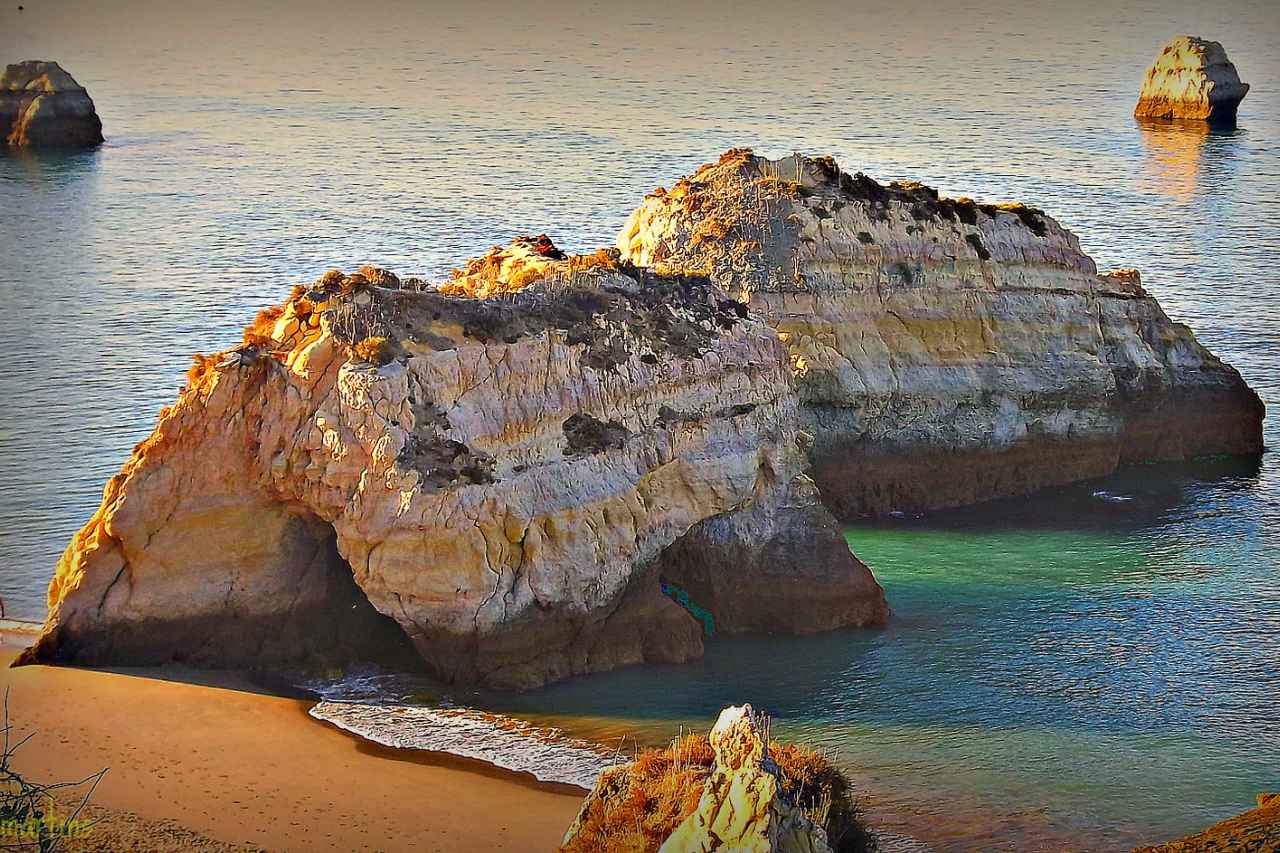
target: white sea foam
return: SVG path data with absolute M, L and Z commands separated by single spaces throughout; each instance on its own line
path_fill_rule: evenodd
M 511 717 L 458 706 L 445 697 L 430 705 L 409 701 L 413 683 L 399 676 L 368 672 L 351 674 L 336 682 L 316 682 L 303 685 L 323 698 L 308 712 L 312 717 L 386 747 L 439 752 L 485 762 L 510 771 L 528 773 L 543 782 L 569 784 L 590 789 L 603 769 L 626 758 L 604 748 L 569 736 L 554 727 L 541 727 Z

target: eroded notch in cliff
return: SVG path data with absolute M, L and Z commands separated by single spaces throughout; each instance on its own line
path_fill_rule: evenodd
M 601 421 L 586 413 L 577 413 L 567 418 L 563 425 L 563 431 L 567 441 L 567 455 L 588 455 L 624 446 L 631 433 L 620 421 L 612 420 L 607 422 Z

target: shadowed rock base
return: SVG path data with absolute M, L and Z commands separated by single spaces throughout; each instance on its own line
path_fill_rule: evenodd
M 285 522 L 277 560 L 272 561 L 281 581 L 295 590 L 292 596 L 282 597 L 270 609 L 257 608 L 227 591 L 227 608 L 213 612 L 184 612 L 177 606 L 116 614 L 106 603 L 133 583 L 124 567 L 101 593 L 103 621 L 76 620 L 57 623 L 14 661 L 14 667 L 32 663 L 50 663 L 155 665 L 173 663 L 203 666 L 266 669 L 290 667 L 323 668 L 355 661 L 373 661 L 410 670 L 421 669 L 422 663 L 395 621 L 378 613 L 353 581 L 350 567 L 337 552 L 333 528 L 318 521 L 290 515 Z M 264 511 L 263 529 L 270 529 L 269 513 Z M 253 579 L 243 578 L 240 583 L 251 588 Z

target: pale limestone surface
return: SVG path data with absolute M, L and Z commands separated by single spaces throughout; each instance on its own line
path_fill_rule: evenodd
M 101 124 L 92 101 L 85 89 L 55 62 L 30 60 L 8 65 L 0 79 L 0 137 L 7 145 L 17 147 L 88 147 L 102 143 Z
M 813 547 L 771 560 L 762 581 L 756 563 L 735 567 L 734 602 L 784 586 L 788 595 L 825 601 L 816 612 L 781 608 L 756 629 L 796 631 L 884 621 L 883 591 L 850 553 L 804 472 L 795 394 L 783 347 L 775 333 L 709 283 L 634 279 L 613 268 L 554 276 L 496 301 L 444 296 L 371 269 L 351 278 L 334 273 L 295 294 L 193 380 L 106 489 L 102 506 L 68 548 L 50 587 L 50 618 L 27 659 L 105 663 L 181 660 L 217 665 L 270 665 L 387 628 L 407 636 L 432 672 L 445 679 L 517 688 L 635 662 L 686 660 L 702 651 L 702 626 L 659 591 L 659 579 L 683 581 L 684 560 L 701 562 L 727 546 L 761 553 L 780 537 L 829 539 L 821 566 L 808 563 Z M 693 532 L 681 559 L 661 559 L 670 545 Z M 387 338 L 382 348 L 353 347 L 369 337 Z M 721 611 L 729 599 L 698 602 Z M 754 520 L 724 526 L 738 512 Z
M 666 271 L 703 271 L 777 329 L 786 346 L 803 401 L 802 422 L 813 437 L 814 476 L 826 501 L 839 516 L 953 506 L 1109 473 L 1122 462 L 1188 458 L 1199 453 L 1260 453 L 1262 404 L 1235 371 L 1198 344 L 1188 327 L 1171 321 L 1142 288 L 1136 272 L 1101 276 L 1075 236 L 1039 210 L 1019 205 L 984 205 L 943 198 L 919 184 L 882 185 L 844 172 L 829 158 L 790 157 L 775 162 L 735 149 L 666 190 L 651 193 L 623 226 L 616 244 L 624 260 Z
M 1199 120 L 1232 124 L 1236 119 L 1238 107 L 1251 87 L 1242 82 L 1236 69 L 1220 43 L 1182 34 L 1168 42 L 1146 73 L 1134 114 L 1142 118 Z
M 757 715 L 750 705 L 728 707 L 722 711 L 710 734 L 710 742 L 715 752 L 715 766 L 705 783 L 697 808 L 676 829 L 659 848 L 659 853 L 830 853 L 825 831 L 807 818 L 800 809 L 786 802 L 782 795 L 782 779 L 779 770 L 769 757 L 763 718 Z

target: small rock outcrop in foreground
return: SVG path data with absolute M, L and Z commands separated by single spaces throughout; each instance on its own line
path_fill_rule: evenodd
M 1264 793 L 1257 796 L 1258 807 L 1220 822 L 1198 833 L 1160 845 L 1136 849 L 1135 853 L 1227 853 L 1273 853 L 1280 850 L 1280 793 Z
M 55 147 L 74 148 L 95 146 L 103 142 L 102 126 L 91 99 L 86 90 L 55 62 L 31 60 L 8 65 L 0 81 L 0 137 L 11 147 Z
M 673 743 L 668 749 L 642 751 L 632 762 L 605 770 L 566 834 L 560 853 L 713 853 L 858 853 L 875 849 L 874 838 L 860 822 L 847 780 L 825 757 L 806 748 L 769 741 L 767 720 L 747 706 L 725 708 L 708 737 L 693 734 Z
M 1217 124 L 1235 124 L 1238 107 L 1250 89 L 1249 84 L 1243 83 L 1221 44 L 1194 36 L 1177 36 L 1166 44 L 1145 77 L 1135 111 L 1136 117 L 1171 120 L 1179 119 L 1207 121 Z

